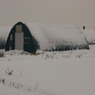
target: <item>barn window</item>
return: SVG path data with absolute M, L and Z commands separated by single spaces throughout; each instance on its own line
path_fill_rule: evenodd
M 10 41 L 13 41 L 13 35 L 11 33 L 10 37 Z
M 22 30 L 22 25 L 16 25 L 16 32 L 21 32 Z
M 29 37 L 24 37 L 24 44 L 29 44 Z

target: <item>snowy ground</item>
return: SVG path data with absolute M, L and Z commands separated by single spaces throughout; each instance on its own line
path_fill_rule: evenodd
M 38 53 L 37 55 L 33 55 L 19 51 L 12 51 L 4 53 L 4 57 L 0 57 L 0 95 L 95 95 L 95 45 L 91 46 L 90 45 L 90 50 L 76 50 L 60 52 L 44 52 L 38 51 Z

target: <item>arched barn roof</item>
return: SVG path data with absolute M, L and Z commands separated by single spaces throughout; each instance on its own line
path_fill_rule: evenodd
M 88 43 L 91 44 L 95 44 L 95 30 L 82 30 L 87 39 Z
M 72 47 L 81 46 L 85 46 L 89 45 L 87 43 L 87 41 L 81 30 L 76 26 L 72 25 L 68 25 L 56 24 L 45 24 L 29 23 L 24 23 L 29 29 L 32 35 L 37 41 L 39 43 L 40 49 L 44 50 L 46 49 L 55 48 L 57 46 L 62 46 L 60 45 L 69 46 L 74 46 Z

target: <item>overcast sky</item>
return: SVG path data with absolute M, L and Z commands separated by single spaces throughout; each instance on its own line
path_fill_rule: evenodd
M 52 23 L 69 24 L 73 24 L 81 26 L 83 25 L 91 27 L 95 27 L 95 0 L 0 0 L 0 26 L 7 25 L 13 25 L 17 22 L 20 21 L 25 22 L 31 22 L 48 23 Z

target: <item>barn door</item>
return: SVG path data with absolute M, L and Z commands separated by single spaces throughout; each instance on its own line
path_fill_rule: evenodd
M 23 50 L 23 36 L 24 38 L 23 32 L 16 32 L 15 35 L 15 49 L 19 50 Z

